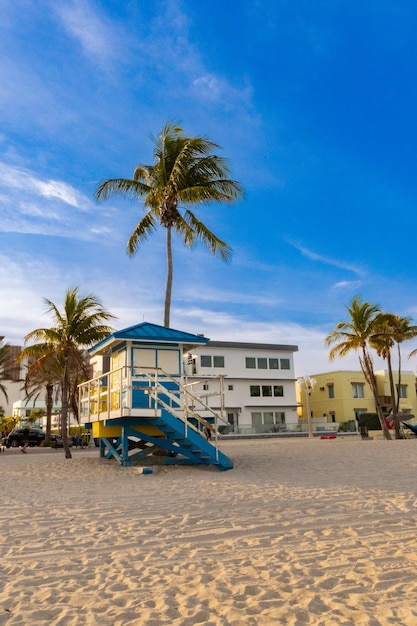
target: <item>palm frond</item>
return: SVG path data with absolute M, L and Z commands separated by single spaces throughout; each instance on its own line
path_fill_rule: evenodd
M 157 223 L 153 212 L 149 211 L 140 221 L 136 226 L 129 239 L 127 246 L 127 251 L 129 255 L 134 255 L 141 244 L 155 231 L 157 227 Z
M 197 219 L 197 217 L 191 211 L 187 210 L 184 215 L 184 221 L 188 224 L 192 231 L 195 239 L 201 241 L 209 250 L 214 255 L 219 255 L 223 261 L 228 261 L 231 257 L 232 251 L 228 244 L 217 237 L 204 223 Z
M 136 180 L 124 178 L 119 178 L 117 179 L 109 179 L 101 182 L 97 187 L 95 193 L 95 199 L 98 201 L 104 201 L 116 195 L 119 195 L 130 200 L 137 200 L 138 197 L 146 196 L 152 188 L 140 180 Z

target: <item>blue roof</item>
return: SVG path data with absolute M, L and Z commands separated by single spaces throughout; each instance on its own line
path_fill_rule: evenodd
M 110 335 L 89 349 L 90 354 L 100 351 L 105 345 L 107 347 L 116 341 L 122 341 L 127 340 L 154 343 L 163 343 L 186 344 L 196 345 L 201 344 L 205 345 L 210 339 L 200 335 L 196 335 L 182 331 L 146 322 L 145 322 L 114 332 Z

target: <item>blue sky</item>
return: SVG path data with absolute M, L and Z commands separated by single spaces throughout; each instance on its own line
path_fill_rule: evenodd
M 117 318 L 115 324 L 119 329 L 145 320 L 162 324 L 165 277 L 164 233 L 152 236 L 133 259 L 124 252 L 129 235 L 144 212 L 141 205 L 117 199 L 98 204 L 92 199 L 97 182 L 107 178 L 132 176 L 136 164 L 152 162 L 152 137 L 168 119 L 180 121 L 187 134 L 205 134 L 222 146 L 221 155 L 229 159 L 233 177 L 242 183 L 246 196 L 238 204 L 198 208 L 198 216 L 233 248 L 233 262 L 224 265 L 201 246 L 190 252 L 177 243 L 174 247 L 174 283 L 171 326 L 217 339 L 298 344 L 296 375 L 358 366 L 355 358 L 329 363 L 323 338 L 347 315 L 344 307 L 357 294 L 388 311 L 417 318 L 417 280 L 415 272 L 415 235 L 417 220 L 417 78 L 416 3 L 412 0 L 395 2 L 312 0 L 197 0 L 126 0 L 3 0 L 0 9 L 0 280 L 1 332 L 11 344 L 22 344 L 25 333 L 49 324 L 42 298 L 62 303 L 66 289 L 79 285 L 81 294 L 94 293 Z

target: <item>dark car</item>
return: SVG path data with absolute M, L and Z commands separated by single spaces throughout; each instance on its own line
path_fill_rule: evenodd
M 23 446 L 24 444 L 25 430 L 27 429 L 22 428 L 18 428 L 11 431 L 4 441 L 6 448 Z M 38 428 L 28 428 L 29 432 L 28 441 L 31 447 L 40 445 L 44 441 L 46 437 L 46 433 L 42 429 Z M 52 444 L 60 445 L 62 440 L 59 436 L 52 434 L 50 436 Z

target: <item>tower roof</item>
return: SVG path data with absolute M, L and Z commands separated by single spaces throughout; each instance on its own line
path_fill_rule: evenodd
M 204 345 L 210 340 L 202 335 L 196 335 L 182 331 L 146 322 L 142 323 L 120 330 L 114 332 L 89 349 L 89 354 L 99 354 L 107 350 L 113 343 L 121 341 L 136 341 L 150 343 L 162 343 L 183 344 L 192 346 L 199 345 Z

